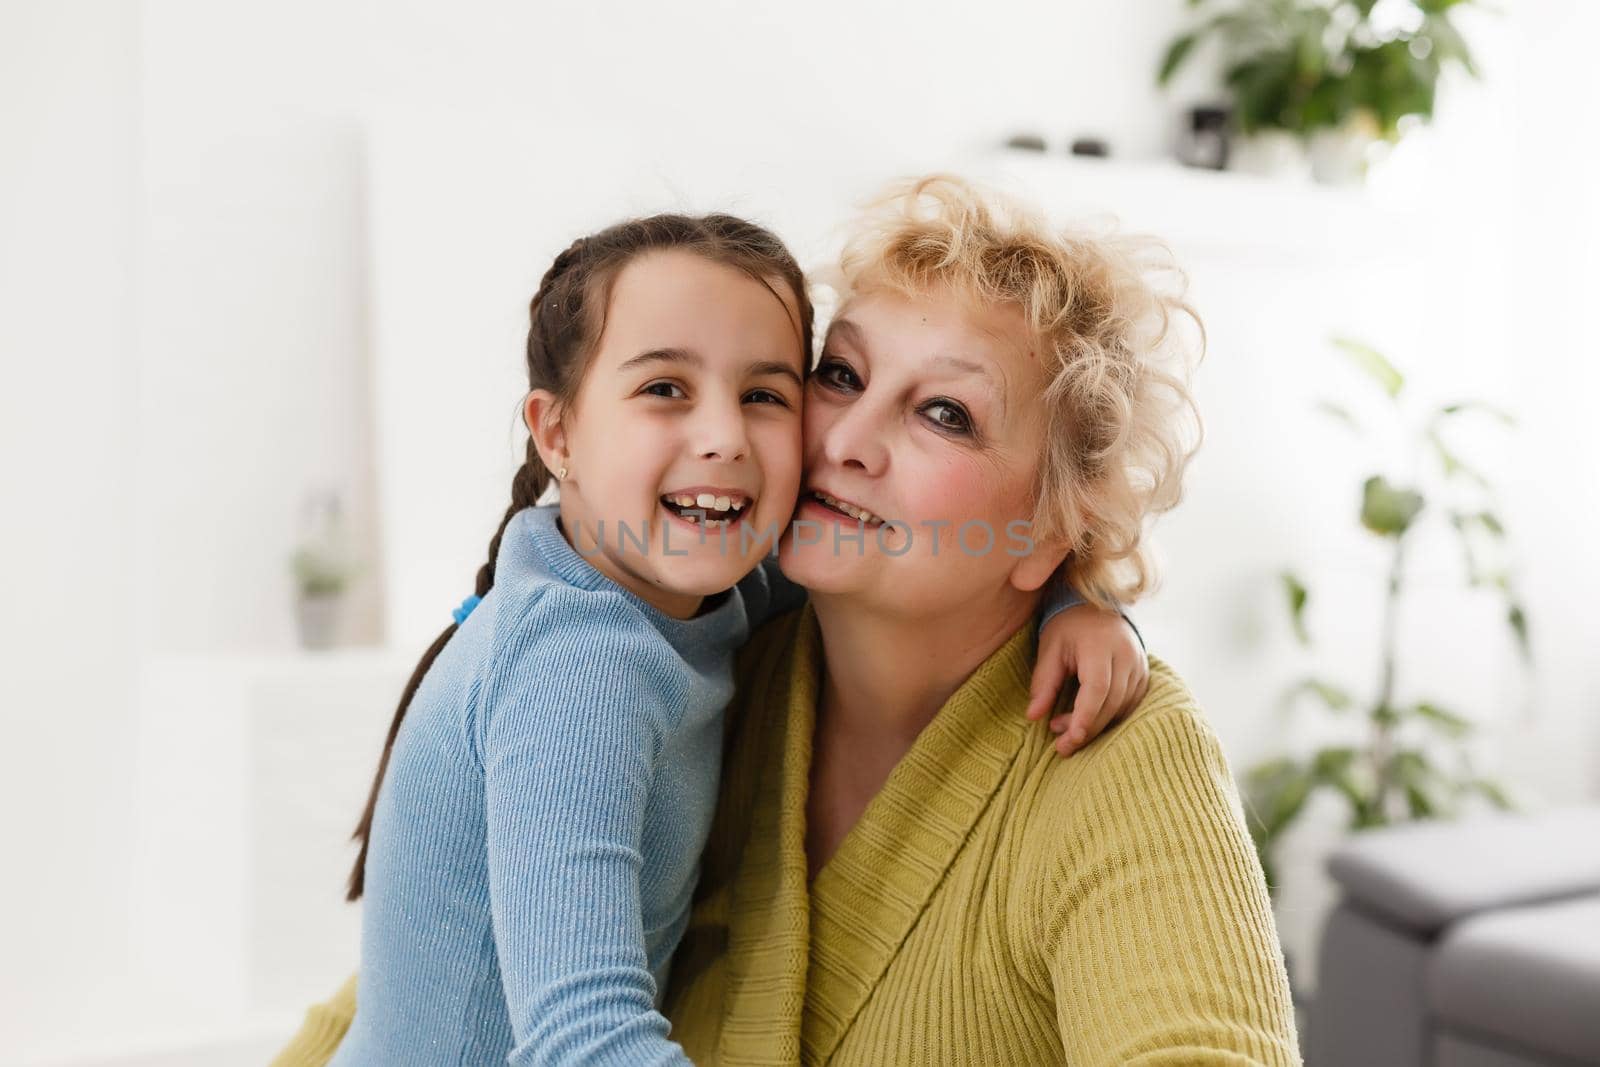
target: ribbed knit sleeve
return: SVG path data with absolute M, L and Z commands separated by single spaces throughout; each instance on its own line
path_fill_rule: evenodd
M 1152 692 L 1152 703 L 1077 758 L 1085 760 L 1065 797 L 1040 796 L 1044 832 L 1033 845 L 1053 861 L 1040 864 L 1039 937 L 1067 1060 L 1076 1067 L 1161 1067 L 1187 1065 L 1299 1064 L 1298 1043 L 1289 991 L 1266 888 L 1221 745 L 1180 685 Z
M 1074 588 L 1064 581 L 1055 579 L 1046 585 L 1045 594 L 1039 605 L 1039 624 L 1041 628 L 1061 612 L 1087 603 Z
M 656 987 L 647 963 L 641 904 L 642 828 L 663 734 L 681 711 L 682 694 L 663 693 L 647 679 L 669 673 L 651 660 L 665 653 L 620 625 L 591 624 L 587 641 L 564 655 L 552 650 L 549 637 L 571 621 L 566 611 L 596 608 L 590 600 L 563 606 L 563 591 L 552 588 L 537 599 L 497 658 L 473 730 L 484 772 L 490 904 L 494 938 L 515 1044 L 507 1063 L 593 1065 L 690 1064 L 679 1046 L 668 1039 L 668 1022 L 654 1007 Z

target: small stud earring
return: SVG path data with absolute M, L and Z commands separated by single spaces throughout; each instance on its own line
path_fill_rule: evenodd
M 558 471 L 556 476 L 558 480 L 566 480 L 568 473 L 568 469 L 566 466 L 562 466 Z

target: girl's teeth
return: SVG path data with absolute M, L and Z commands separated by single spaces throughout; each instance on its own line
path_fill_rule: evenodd
M 670 494 L 663 497 L 664 501 L 681 508 L 690 509 L 696 508 L 708 512 L 713 511 L 739 513 L 749 506 L 751 500 L 742 497 L 720 496 L 708 493 L 703 493 L 698 495 L 680 494 Z M 728 520 L 724 520 L 723 525 L 727 524 Z

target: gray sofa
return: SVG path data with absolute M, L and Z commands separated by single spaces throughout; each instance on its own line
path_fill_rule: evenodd
M 1343 894 L 1322 935 L 1317 986 L 1306 1025 L 1306 1058 L 1310 1067 L 1547 1067 L 1600 1063 L 1600 805 L 1527 815 L 1491 815 L 1455 822 L 1416 823 L 1354 835 L 1332 857 L 1328 868 Z

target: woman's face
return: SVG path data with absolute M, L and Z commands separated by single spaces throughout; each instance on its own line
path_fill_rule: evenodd
M 974 310 L 947 293 L 913 298 L 875 289 L 849 300 L 830 327 L 818 365 L 807 385 L 803 421 L 805 475 L 795 521 L 780 547 L 783 572 L 818 596 L 844 595 L 894 614 L 938 614 L 963 604 L 975 609 L 1036 591 L 1066 553 L 1030 539 L 1034 482 L 1043 453 L 1045 414 L 1041 398 L 1049 380 L 1020 310 L 1005 305 Z

